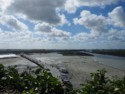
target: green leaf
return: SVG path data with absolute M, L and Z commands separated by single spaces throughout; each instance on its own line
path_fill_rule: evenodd
M 41 70 L 39 67 L 35 72 L 35 74 L 40 74 Z

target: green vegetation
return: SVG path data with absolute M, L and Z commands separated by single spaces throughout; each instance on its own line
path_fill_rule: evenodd
M 31 72 L 25 71 L 21 73 L 18 73 L 17 69 L 15 68 L 17 67 L 8 67 L 6 68 L 2 65 L 0 65 L 0 92 L 4 92 L 8 91 L 9 93 L 9 91 L 13 92 L 17 91 L 16 92 L 15 94 L 21 94 L 19 93 L 24 94 L 64 94 L 63 91 L 64 93 L 63 87 L 61 83 L 62 82 L 59 82 L 57 78 L 53 77 L 49 70 L 47 69 L 39 69 L 41 68 L 34 70 L 36 71 L 29 71 Z
M 64 55 L 62 56 L 94 56 L 92 55 L 91 54 L 78 51 L 69 51 L 71 50 L 67 51 L 68 50 L 64 51 L 61 51 L 57 53 Z
M 10 94 L 125 94 L 125 78 L 120 78 L 122 79 L 116 78 L 118 77 L 110 78 L 106 77 L 105 74 L 106 73 L 105 69 L 99 70 L 95 73 L 91 73 L 91 77 L 92 79 L 87 81 L 83 86 L 82 84 L 82 89 L 80 90 L 72 90 L 74 89 L 70 86 L 61 82 L 56 78 L 52 76 L 52 75 L 48 69 L 43 69 L 39 68 L 35 70 L 25 71 L 21 73 L 20 74 L 16 68 L 17 67 L 5 67 L 2 65 L 0 65 L 0 94 L 5 94 L 3 93 L 7 92 Z
M 86 81 L 88 82 L 84 85 L 83 86 L 82 91 L 81 89 L 81 94 L 125 94 L 125 77 L 121 79 L 120 79 L 116 77 L 115 77 L 111 79 L 105 76 L 106 71 L 104 70 L 106 69 L 101 69 L 103 70 L 97 70 L 97 73 L 91 73 L 91 76 L 92 80 L 90 81 Z
M 107 55 L 120 56 L 125 57 L 125 49 L 113 49 L 115 50 L 111 49 L 113 50 L 109 49 L 111 50 L 105 49 L 103 50 L 99 49 L 101 50 L 97 49 L 99 50 L 92 50 L 93 53 L 95 53 Z

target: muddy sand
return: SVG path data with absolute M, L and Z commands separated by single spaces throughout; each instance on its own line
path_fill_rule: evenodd
M 101 64 L 96 60 L 95 59 L 94 57 L 90 56 L 58 56 L 60 57 L 56 56 L 51 55 L 53 56 L 44 56 L 40 54 L 36 54 L 38 55 L 30 55 L 33 56 L 35 58 L 36 58 L 44 62 L 46 61 L 46 63 L 49 62 L 49 64 L 54 65 L 52 66 L 47 67 L 52 71 L 52 73 L 55 77 L 59 78 L 59 71 L 54 66 L 58 65 L 56 64 L 60 64 L 64 66 L 65 66 L 69 73 L 69 77 L 72 84 L 73 84 L 74 88 L 79 88 L 81 87 L 80 84 L 84 84 L 86 81 L 86 79 L 90 79 L 90 73 L 95 72 L 99 69 L 101 69 L 105 68 L 107 71 L 108 72 L 106 76 L 110 76 L 109 77 L 117 75 L 118 77 L 122 77 L 125 76 L 125 71 L 120 70 L 112 67 Z M 21 66 L 25 65 L 32 66 L 36 66 L 36 65 L 29 61 L 21 57 L 16 58 L 0 59 L 0 64 L 4 64 L 5 66 L 12 65 L 17 65 Z

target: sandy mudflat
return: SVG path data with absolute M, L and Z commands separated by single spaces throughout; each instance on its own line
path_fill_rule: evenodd
M 76 88 L 80 88 L 80 84 L 82 84 L 86 82 L 86 79 L 90 79 L 90 73 L 95 72 L 99 69 L 105 68 L 107 71 L 108 72 L 106 76 L 112 77 L 113 76 L 118 75 L 116 76 L 121 77 L 125 76 L 125 72 L 122 71 L 115 68 L 114 68 L 107 66 L 106 66 L 102 64 L 98 63 L 98 61 L 95 61 L 93 57 L 89 57 L 85 56 L 87 57 L 82 57 L 83 61 L 77 62 L 75 60 L 75 63 L 72 59 L 72 62 L 66 63 L 63 64 L 68 67 L 66 68 L 69 70 L 69 74 L 71 78 L 71 81 L 75 89 Z
M 28 66 L 31 66 L 32 68 L 36 68 L 37 66 L 29 61 L 21 57 L 16 57 L 18 58 L 8 58 L 0 59 L 0 64 L 3 64 L 5 66 L 12 66 L 17 65 L 17 70 L 18 68 L 19 72 L 22 72 L 26 70 Z
M 75 88 L 80 88 L 80 84 L 82 84 L 86 82 L 86 79 L 90 79 L 90 73 L 95 72 L 99 69 L 105 68 L 108 71 L 107 76 L 113 76 L 118 75 L 116 76 L 121 77 L 125 76 L 125 71 L 122 71 L 118 69 L 111 67 L 98 63 L 98 61 L 95 61 L 95 58 L 90 56 L 64 56 L 50 55 L 46 54 L 48 55 L 34 54 L 36 55 L 31 55 L 31 56 L 49 64 L 55 65 L 56 67 L 56 64 L 61 64 L 65 66 L 69 72 L 69 74 L 70 80 L 74 87 Z M 21 57 L 16 58 L 2 59 L 0 59 L 0 64 L 4 64 L 5 66 L 12 65 L 25 65 L 36 66 L 36 65 L 25 59 Z M 59 76 L 59 74 L 58 70 L 53 67 L 49 66 L 49 67 L 52 72 L 54 76 Z
M 12 58 L 0 59 L 0 64 L 2 64 L 6 66 L 20 65 L 25 65 L 34 66 L 36 65 L 27 60 L 21 57 L 16 57 L 18 58 Z
M 108 72 L 106 76 L 113 77 L 111 76 L 115 76 L 118 75 L 116 76 L 121 77 L 125 76 L 125 71 L 124 71 L 108 66 L 98 63 L 100 62 L 96 60 L 95 57 L 91 56 L 64 56 L 50 55 L 52 56 L 47 55 L 47 59 L 45 55 L 40 55 L 39 58 L 42 61 L 48 62 L 49 64 L 51 63 L 56 65 L 57 64 L 61 64 L 66 67 L 69 72 L 69 77 L 71 78 L 70 80 L 74 87 L 75 88 L 80 88 L 80 84 L 82 84 L 86 82 L 86 79 L 90 79 L 90 73 L 95 72 L 99 69 L 101 69 L 105 68 L 107 72 Z
M 3 64 L 5 66 L 11 66 L 18 65 L 17 68 L 20 72 L 22 72 L 27 69 L 27 66 L 30 66 L 32 68 L 40 67 L 30 61 L 24 58 L 19 56 L 20 57 L 14 58 L 9 58 L 11 57 L 7 58 L 0 59 L 0 64 Z M 53 75 L 54 76 L 58 78 L 59 78 L 60 73 L 59 70 L 56 69 L 58 68 L 52 67 L 48 65 L 49 66 L 45 66 L 45 67 L 50 69 L 50 70 Z M 42 55 L 37 54 L 32 56 L 34 59 L 34 57 L 38 57 Z

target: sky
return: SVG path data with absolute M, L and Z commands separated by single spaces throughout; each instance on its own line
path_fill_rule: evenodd
M 125 0 L 0 0 L 0 49 L 124 49 L 125 47 Z

